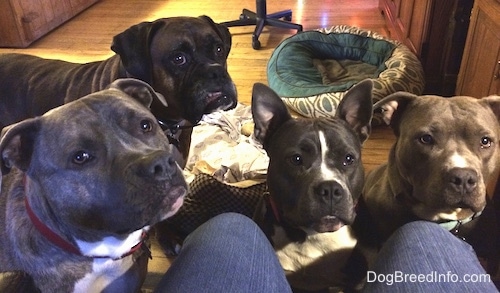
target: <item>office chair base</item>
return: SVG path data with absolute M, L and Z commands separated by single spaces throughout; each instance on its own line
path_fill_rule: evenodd
M 261 44 L 259 40 L 259 37 L 263 29 L 266 25 L 289 29 L 294 29 L 298 32 L 302 31 L 303 29 L 302 25 L 293 23 L 290 22 L 292 18 L 292 10 L 285 10 L 278 12 L 270 14 L 265 14 L 265 8 L 260 7 L 260 10 L 258 6 L 258 11 L 264 12 L 264 17 L 259 15 L 263 13 L 259 13 L 253 12 L 247 9 L 243 9 L 242 13 L 238 20 L 223 22 L 222 24 L 228 26 L 226 27 L 256 25 L 255 29 L 252 35 L 252 47 L 257 50 L 261 48 Z

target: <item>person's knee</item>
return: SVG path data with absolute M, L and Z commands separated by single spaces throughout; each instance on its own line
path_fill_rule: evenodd
M 231 237 L 239 237 L 245 234 L 255 233 L 255 231 L 259 229 L 255 222 L 246 216 L 241 214 L 229 212 L 227 213 L 220 214 L 210 219 L 199 227 L 184 240 L 184 245 L 190 243 L 192 239 L 198 239 L 195 241 L 200 241 L 201 238 L 210 237 L 208 238 Z
M 409 239 L 413 239 L 417 240 L 426 238 L 432 235 L 435 237 L 452 237 L 452 235 L 446 230 L 437 224 L 432 222 L 426 221 L 414 221 L 404 225 L 395 231 L 391 238 L 402 238 L 406 239 L 406 241 L 410 242 Z
M 249 229 L 254 229 L 256 225 L 254 221 L 246 216 L 238 213 L 230 212 L 220 214 L 214 217 L 207 222 L 211 225 L 218 227 L 224 227 L 224 229 L 233 229 L 231 228 L 239 229 L 243 227 L 247 227 Z

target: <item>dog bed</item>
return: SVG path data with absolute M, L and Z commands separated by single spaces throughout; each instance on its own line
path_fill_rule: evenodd
M 369 78 L 374 82 L 373 98 L 375 102 L 392 93 L 399 91 L 405 91 L 420 95 L 424 87 L 424 75 L 421 63 L 415 55 L 404 45 L 396 41 L 387 39 L 377 33 L 343 25 L 319 30 L 299 33 L 283 41 L 273 52 L 267 65 L 267 74 L 269 86 L 280 95 L 287 106 L 298 113 L 307 117 L 327 117 L 335 115 L 337 106 L 349 88 L 361 80 Z M 372 123 L 377 124 L 382 124 L 381 116 L 376 114 Z

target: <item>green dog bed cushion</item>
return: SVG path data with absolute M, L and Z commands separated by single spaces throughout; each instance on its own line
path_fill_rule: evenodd
M 349 88 L 360 81 L 369 78 L 374 82 L 373 97 L 375 102 L 392 93 L 399 91 L 405 91 L 420 95 L 424 87 L 424 76 L 421 64 L 415 55 L 405 46 L 399 42 L 387 39 L 376 33 L 349 26 L 335 26 L 331 28 L 301 32 L 285 40 L 274 50 L 268 63 L 267 70 L 268 84 L 283 100 L 289 107 L 298 113 L 307 117 L 323 117 L 334 116 L 337 106 Z M 383 121 L 380 116 L 375 115 L 373 124 L 379 124 Z

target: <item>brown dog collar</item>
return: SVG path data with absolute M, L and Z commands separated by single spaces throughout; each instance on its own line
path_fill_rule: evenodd
M 180 139 L 179 141 L 180 133 L 181 133 L 183 129 L 187 129 L 192 128 L 198 125 L 199 125 L 199 123 L 193 124 L 186 120 L 180 120 L 176 121 L 172 120 L 165 120 L 157 119 L 157 121 L 161 128 L 163 130 L 167 137 L 169 141 L 169 143 L 174 145 L 175 147 L 179 148 L 180 144 Z

